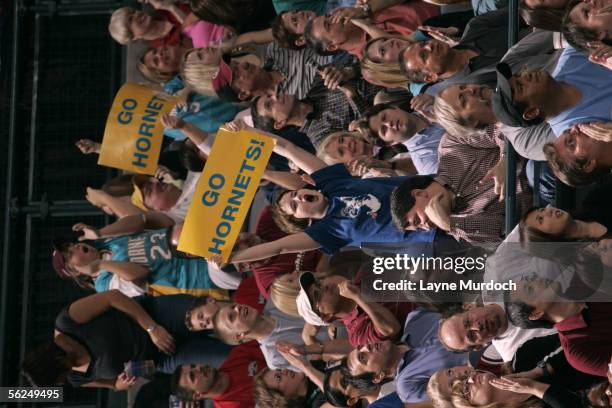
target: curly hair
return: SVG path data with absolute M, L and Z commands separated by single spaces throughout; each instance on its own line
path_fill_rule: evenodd
M 563 37 L 567 40 L 570 45 L 578 50 L 588 53 L 590 51 L 587 45 L 590 42 L 597 42 L 601 41 L 609 46 L 612 42 L 606 39 L 601 39 L 598 30 L 582 27 L 572 21 L 570 14 L 575 6 L 583 2 L 580 0 L 572 0 L 568 5 L 562 21 L 562 31 Z
M 297 46 L 296 41 L 300 39 L 301 35 L 293 33 L 286 28 L 282 20 L 282 16 L 287 13 L 292 12 L 291 10 L 284 11 L 276 16 L 271 26 L 272 34 L 274 38 L 281 47 L 293 50 L 299 50 L 305 48 L 306 44 L 298 45 Z

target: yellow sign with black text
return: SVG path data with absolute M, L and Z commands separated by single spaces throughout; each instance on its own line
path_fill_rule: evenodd
M 163 137 L 164 128 L 158 119 L 163 115 L 170 112 L 176 103 L 177 99 L 143 85 L 132 83 L 126 83 L 121 88 L 115 98 L 107 119 L 103 140 L 99 157 L 98 164 L 138 173 L 153 175 L 157 168 Z
M 220 256 L 223 261 L 227 261 L 247 214 L 256 192 L 260 181 L 276 142 L 273 138 L 248 131 L 230 132 L 220 129 L 217 135 L 197 186 L 179 239 L 178 250 L 207 258 Z

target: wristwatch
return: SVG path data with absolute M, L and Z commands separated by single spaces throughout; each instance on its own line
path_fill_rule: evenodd
M 156 329 L 157 325 L 155 324 L 153 324 L 149 326 L 146 330 L 149 334 L 153 332 Z
M 364 1 L 361 7 L 364 13 L 367 17 L 370 17 L 372 13 L 372 11 L 371 7 L 367 1 Z

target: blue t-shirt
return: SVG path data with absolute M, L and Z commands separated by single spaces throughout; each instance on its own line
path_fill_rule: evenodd
M 552 76 L 558 81 L 567 83 L 574 86 L 582 92 L 582 99 L 573 107 L 548 120 L 554 134 L 558 137 L 566 130 L 575 124 L 603 121 L 608 122 L 612 121 L 612 72 L 603 66 L 590 62 L 586 55 L 571 47 L 567 47 L 561 55 Z
M 308 235 L 322 246 L 324 252 L 331 254 L 348 245 L 360 247 L 362 243 L 375 242 L 403 242 L 407 243 L 422 242 L 433 242 L 435 235 L 435 229 L 428 231 L 400 231 L 393 225 L 390 208 L 390 197 L 392 190 L 404 181 L 406 177 L 393 177 L 360 179 L 352 177 L 343 164 L 337 164 L 332 166 L 328 166 L 316 172 L 311 175 L 315 182 L 318 189 L 327 197 L 329 204 L 326 215 L 304 231 Z
M 227 102 L 215 97 L 207 96 L 192 92 L 187 99 L 187 107 L 178 109 L 175 106 L 170 113 L 182 119 L 186 122 L 190 123 L 207 133 L 215 133 L 221 125 L 232 120 L 241 110 L 239 106 L 233 103 Z M 184 82 L 177 76 L 164 85 L 164 91 L 173 95 L 184 88 Z M 181 140 L 185 138 L 184 134 L 178 129 L 165 129 L 163 134 L 177 140 Z
M 99 249 L 109 250 L 112 254 L 111 259 L 115 261 L 122 261 L 133 262 L 147 267 L 151 271 L 147 277 L 150 291 L 162 293 L 178 292 L 167 288 L 176 288 L 180 292 L 189 292 L 193 294 L 206 294 L 206 291 L 198 292 L 202 289 L 213 289 L 217 288 L 209 277 L 206 260 L 202 258 L 190 258 L 180 257 L 175 254 L 173 248 L 169 245 L 167 229 L 147 231 L 132 235 L 94 241 L 94 245 Z M 95 287 L 98 292 L 108 290 L 109 284 L 114 274 L 107 271 L 101 271 L 95 281 Z
M 396 392 L 394 392 L 389 394 L 384 397 L 379 399 L 368 405 L 368 408 L 403 408 L 404 404 L 403 403 L 398 396 Z
M 422 309 L 417 309 L 409 314 L 406 319 L 402 340 L 408 344 L 411 348 L 403 357 L 398 367 L 395 379 L 397 387 L 397 394 L 402 401 L 408 403 L 420 402 L 428 399 L 426 392 L 427 385 L 431 376 L 440 369 L 466 365 L 468 361 L 468 353 L 457 354 L 449 351 L 440 343 L 438 335 L 438 325 L 441 315 Z

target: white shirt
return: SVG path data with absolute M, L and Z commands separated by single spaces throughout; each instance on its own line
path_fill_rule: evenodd
M 182 192 L 174 206 L 165 213 L 177 223 L 183 223 L 188 211 L 200 177 L 202 173 L 189 171 L 183 185 Z

